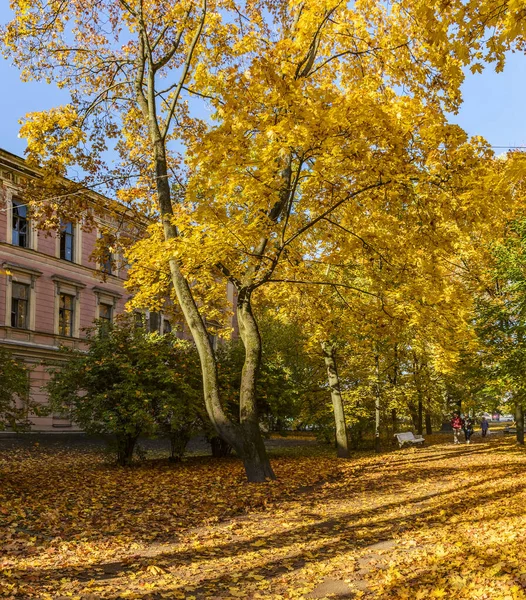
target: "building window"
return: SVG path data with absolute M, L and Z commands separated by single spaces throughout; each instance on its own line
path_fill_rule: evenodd
M 28 329 L 29 323 L 28 324 L 29 308 L 30 287 L 29 285 L 12 282 L 11 325 L 10 326 L 18 328 Z
M 60 238 L 60 258 L 68 261 L 73 262 L 74 260 L 74 227 L 73 223 L 69 222 L 61 225 Z
M 102 264 L 102 270 L 105 274 L 110 275 L 114 274 L 113 273 L 113 252 L 112 254 L 109 250 L 105 253 L 104 258 L 104 260 Z
M 12 203 L 12 244 L 16 246 L 27 248 L 29 246 L 27 209 L 27 205 L 14 201 Z
M 73 336 L 74 315 L 74 304 L 75 300 L 74 296 L 61 293 L 59 297 L 59 335 L 71 337 Z
M 162 329 L 163 334 L 168 334 L 172 332 L 172 327 L 170 321 L 166 319 L 164 319 L 163 322 L 163 331 Z
M 99 318 L 104 326 L 108 326 L 112 322 L 112 318 L 113 308 L 111 304 L 100 303 L 99 308 Z
M 150 311 L 149 316 L 149 325 L 148 329 L 150 333 L 157 332 L 161 331 L 160 330 L 160 313 L 156 312 Z

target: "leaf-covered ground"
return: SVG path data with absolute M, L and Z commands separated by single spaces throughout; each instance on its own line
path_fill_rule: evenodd
M 414 448 L 378 455 L 361 455 L 339 462 L 324 449 L 313 447 L 279 449 L 272 459 L 279 481 L 261 485 L 246 485 L 239 461 L 195 457 L 178 466 L 157 459 L 128 470 L 110 466 L 90 448 L 60 449 L 37 446 L 0 451 L 0 598 L 152 599 L 167 598 L 321 598 L 331 593 L 341 598 L 421 599 L 436 598 L 510 600 L 526 598 L 526 451 L 516 448 L 512 440 L 498 436 L 466 446 L 453 446 L 448 437 L 435 436 L 435 443 L 423 449 Z

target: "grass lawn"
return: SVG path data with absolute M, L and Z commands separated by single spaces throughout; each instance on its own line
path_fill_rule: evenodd
M 161 459 L 149 460 L 128 470 L 108 465 L 93 448 L 31 445 L 0 450 L 0 598 L 82 599 L 237 598 L 322 598 L 331 593 L 340 598 L 423 599 L 431 598 L 526 599 L 526 451 L 515 446 L 513 437 L 495 435 L 486 441 L 477 436 L 471 445 L 453 446 L 449 436 L 436 435 L 425 448 L 410 448 L 378 455 L 358 454 L 348 460 L 335 460 L 331 449 L 314 445 L 272 449 L 273 463 L 279 481 L 265 484 L 245 484 L 242 466 L 236 459 L 191 458 L 178 466 Z

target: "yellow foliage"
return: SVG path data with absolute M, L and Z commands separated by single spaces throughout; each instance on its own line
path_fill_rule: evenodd
M 0 531 L 0 590 L 4 597 L 31 599 L 64 597 L 133 598 L 155 597 L 172 598 L 301 598 L 331 581 L 379 600 L 402 600 L 455 597 L 461 600 L 524 600 L 526 579 L 523 523 L 525 454 L 512 443 L 495 434 L 483 442 L 476 436 L 469 447 L 454 446 L 448 436 L 436 435 L 425 448 L 385 453 L 379 456 L 357 455 L 345 462 L 328 456 L 322 447 L 282 448 L 274 463 L 281 480 L 256 487 L 245 484 L 238 461 L 192 457 L 174 469 L 161 460 L 147 461 L 128 472 L 105 464 L 92 447 L 59 448 L 12 442 L 0 449 L 3 483 L 0 493 L 0 517 L 5 525 Z

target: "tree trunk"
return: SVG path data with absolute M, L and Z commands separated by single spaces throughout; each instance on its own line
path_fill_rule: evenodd
M 345 417 L 344 406 L 341 391 L 340 384 L 335 355 L 335 346 L 327 341 L 321 344 L 328 376 L 328 381 L 331 393 L 335 423 L 335 427 L 337 450 L 337 456 L 340 458 L 349 458 L 349 447 Z
M 189 429 L 181 429 L 176 431 L 171 431 L 169 436 L 170 440 L 171 454 L 169 460 L 172 462 L 181 462 L 183 457 L 185 453 L 186 447 L 190 439 Z
M 417 433 L 418 435 L 422 435 L 423 431 L 423 403 L 421 397 L 419 393 L 418 403 L 418 407 L 417 426 Z
M 179 305 L 197 348 L 202 368 L 204 398 L 208 415 L 217 433 L 232 446 L 240 458 L 244 461 L 249 481 L 259 482 L 274 476 L 267 457 L 257 421 L 257 415 L 247 404 L 247 398 L 240 398 L 240 425 L 231 422 L 223 410 L 220 400 L 216 359 L 208 334 L 207 329 L 194 298 L 189 284 L 181 269 L 181 263 L 174 256 L 169 262 L 172 281 Z M 150 49 L 146 41 L 149 34 L 141 28 L 139 39 L 142 52 L 138 60 L 134 84 L 137 102 L 142 112 L 151 142 L 155 169 L 155 180 L 157 200 L 162 221 L 165 240 L 172 240 L 178 237 L 177 227 L 172 223 L 173 209 L 166 151 L 166 135 L 161 132 L 162 125 L 157 111 L 156 72 L 149 54 Z M 181 78 L 181 86 L 189 70 L 184 66 Z M 201 33 L 204 20 L 196 34 L 195 42 Z M 248 348 L 249 362 L 252 358 L 253 351 Z
M 249 481 L 262 481 L 275 478 L 264 444 L 259 425 L 256 391 L 257 376 L 261 361 L 261 340 L 258 326 L 252 311 L 250 290 L 241 288 L 238 293 L 237 312 L 240 334 L 245 350 L 245 359 L 241 375 L 240 396 L 240 423 L 243 434 L 243 460 Z
M 408 403 L 408 409 L 410 413 L 411 420 L 413 428 L 417 431 L 418 425 L 418 412 L 417 408 L 413 402 Z
M 375 356 L 375 370 L 376 374 L 375 395 L 375 445 L 374 443 L 375 452 L 378 453 L 381 451 L 380 436 L 380 415 L 381 417 L 380 408 L 380 394 L 381 396 L 380 377 L 379 356 L 377 353 Z
M 259 427 L 255 399 L 255 389 L 256 373 L 259 366 L 260 348 L 259 332 L 247 324 L 251 317 L 250 298 L 248 294 L 248 315 L 246 299 L 237 306 L 242 339 L 246 350 L 246 359 L 243 371 L 240 395 L 240 425 L 233 424 L 225 414 L 220 401 L 216 358 L 209 338 L 207 329 L 194 298 L 189 284 L 181 270 L 178 259 L 172 258 L 169 263 L 172 281 L 178 302 L 197 348 L 201 363 L 205 403 L 208 415 L 218 435 L 231 445 L 244 463 L 247 477 L 250 482 L 261 482 L 275 477 L 269 462 Z M 175 239 L 178 235 L 177 229 L 172 223 L 173 210 L 171 203 L 171 194 L 168 182 L 167 165 L 164 144 L 154 138 L 154 150 L 156 170 L 157 196 L 163 222 L 164 236 L 166 240 Z
M 431 413 L 427 410 L 426 409 L 425 416 L 425 422 L 426 432 L 427 436 L 432 434 L 432 430 Z
M 418 435 L 422 435 L 423 431 L 423 406 L 421 384 L 421 380 L 420 376 L 423 368 L 422 362 L 420 364 L 415 351 L 413 353 L 413 376 L 418 399 L 417 406 L 417 411 L 415 427 Z
M 516 403 L 515 410 L 516 432 L 516 436 L 517 444 L 524 445 L 524 411 L 522 403 L 520 401 Z
M 212 456 L 219 458 L 229 456 L 232 450 L 232 446 L 226 442 L 218 436 L 213 436 L 209 441 L 211 446 Z
M 138 436 L 137 435 L 126 434 L 121 436 L 117 436 L 117 464 L 121 466 L 127 466 L 131 465 L 133 459 L 133 455 Z
M 393 374 L 391 384 L 396 388 L 398 381 L 398 343 L 395 343 L 393 349 Z M 391 442 L 393 446 L 396 442 L 395 434 L 397 433 L 398 419 L 397 412 L 396 408 L 392 408 L 391 411 L 392 433 Z

